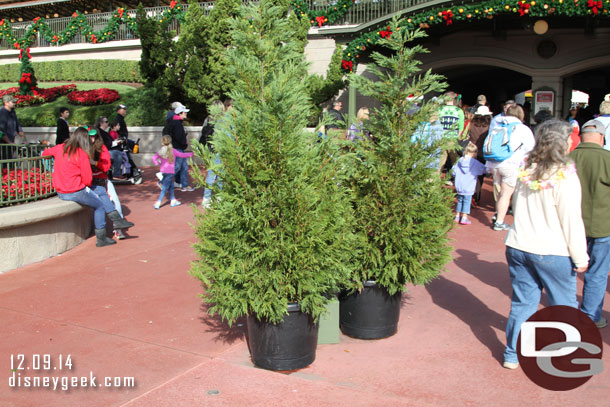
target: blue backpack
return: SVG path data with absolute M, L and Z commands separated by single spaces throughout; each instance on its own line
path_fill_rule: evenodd
M 518 122 L 508 123 L 504 121 L 499 121 L 485 139 L 483 150 L 484 159 L 500 162 L 504 161 L 512 156 L 514 152 L 510 146 L 510 139 L 515 127 L 519 124 Z

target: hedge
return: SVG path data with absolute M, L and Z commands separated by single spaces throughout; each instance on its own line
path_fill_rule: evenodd
M 36 77 L 40 81 L 94 81 L 117 82 L 135 82 L 144 83 L 139 71 L 138 61 L 115 60 L 69 60 L 67 61 L 33 62 Z M 0 65 L 0 82 L 16 82 L 20 76 L 20 63 Z

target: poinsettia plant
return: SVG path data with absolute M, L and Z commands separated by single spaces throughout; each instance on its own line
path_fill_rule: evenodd
M 0 192 L 0 202 L 5 202 L 17 199 L 28 198 L 33 198 L 45 195 L 54 191 L 51 182 L 51 177 L 43 170 L 36 168 L 29 170 L 22 169 L 10 170 L 4 168 L 2 171 L 2 178 Z
M 36 87 L 32 88 L 32 95 L 24 95 L 20 93 L 20 89 L 16 87 L 0 90 L 0 97 L 8 94 L 13 96 L 17 100 L 16 105 L 19 106 L 31 106 L 51 102 L 61 96 L 68 94 L 76 89 L 76 85 L 72 84 L 49 88 L 38 88 Z
M 74 104 L 85 105 L 97 105 L 113 103 L 120 98 L 119 93 L 115 90 L 110 89 L 106 88 L 100 88 L 102 89 L 97 89 L 85 91 L 75 91 L 71 92 L 68 96 L 68 100 Z

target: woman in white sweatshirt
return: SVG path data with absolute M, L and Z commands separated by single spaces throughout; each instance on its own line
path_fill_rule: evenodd
M 587 252 L 585 230 L 581 215 L 581 188 L 574 164 L 567 156 L 570 144 L 571 126 L 566 121 L 548 120 L 536 128 L 536 145 L 519 169 L 516 188 L 512 202 L 515 220 L 505 239 L 507 259 L 513 291 L 511 302 L 511 309 L 506 328 L 507 344 L 504 354 L 504 368 L 514 369 L 518 367 L 516 347 L 521 324 L 537 311 L 543 288 L 547 295 L 550 305 L 563 305 L 577 308 L 576 287 L 576 272 L 586 272 L 589 258 Z

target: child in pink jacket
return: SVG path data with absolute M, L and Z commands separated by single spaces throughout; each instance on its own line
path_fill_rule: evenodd
M 161 191 L 158 199 L 154 204 L 154 209 L 159 209 L 165 195 L 169 190 L 170 206 L 172 207 L 181 205 L 181 202 L 175 199 L 174 190 L 175 161 L 174 157 L 180 157 L 185 158 L 194 156 L 192 152 L 184 153 L 173 148 L 172 141 L 170 136 L 162 136 L 162 148 L 153 156 L 152 160 L 155 165 L 160 165 L 160 171 L 163 176 L 160 182 Z

